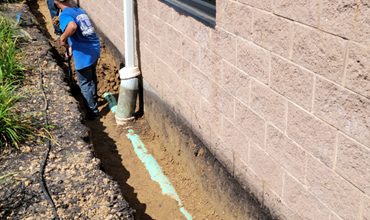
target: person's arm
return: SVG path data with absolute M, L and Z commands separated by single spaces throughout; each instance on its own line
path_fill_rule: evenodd
M 70 21 L 72 22 L 69 22 L 63 33 L 60 38 L 60 42 L 62 46 L 67 47 L 65 48 L 69 49 L 68 38 L 74 34 L 77 29 L 77 25 L 74 21 Z

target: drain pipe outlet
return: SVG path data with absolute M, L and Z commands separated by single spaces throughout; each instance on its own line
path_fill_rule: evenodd
M 122 125 L 129 121 L 134 119 L 134 116 L 138 91 L 138 78 L 136 77 L 140 75 L 139 67 L 135 67 L 134 60 L 134 50 L 133 15 L 133 0 L 123 0 L 124 10 L 124 21 L 125 43 L 125 67 L 119 71 L 120 75 L 121 82 L 116 115 L 116 122 L 118 125 Z
M 138 83 L 138 77 L 141 73 L 137 67 L 132 67 L 130 68 L 124 68 L 119 71 L 121 80 L 119 95 L 116 114 L 116 123 L 119 125 L 123 125 L 129 121 L 133 120 L 135 118 L 133 115 L 135 112 L 137 97 L 138 92 L 139 88 Z

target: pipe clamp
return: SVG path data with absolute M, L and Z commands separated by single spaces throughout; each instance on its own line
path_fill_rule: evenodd
M 121 80 L 133 78 L 140 75 L 142 73 L 140 72 L 138 67 L 125 67 L 123 68 L 119 71 L 120 77 Z

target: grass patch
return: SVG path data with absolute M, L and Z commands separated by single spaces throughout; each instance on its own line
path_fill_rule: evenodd
M 18 173 L 22 173 L 26 171 L 16 171 L 18 172 L 14 172 L 0 176 L 0 183 L 9 182 L 15 181 L 13 182 L 16 184 L 17 184 L 17 180 L 16 179 L 8 180 L 2 180 L 6 177 L 8 177 L 14 175 Z
M 25 139 L 42 135 L 41 132 L 34 128 L 32 122 L 29 122 L 29 116 L 25 113 L 21 114 L 16 112 L 15 108 L 18 103 L 25 98 L 26 92 L 19 92 L 18 89 L 22 85 L 21 80 L 23 77 L 23 70 L 24 68 L 21 64 L 20 51 L 17 47 L 19 43 L 17 38 L 14 35 L 15 30 L 18 28 L 17 24 L 13 21 L 5 17 L 0 16 L 0 152 L 2 152 L 5 148 L 10 147 L 18 148 L 18 144 Z
M 18 78 L 23 75 L 22 73 L 23 67 L 20 62 L 21 62 L 19 55 L 21 54 L 17 46 L 18 39 L 14 37 L 14 33 L 17 27 L 16 23 L 7 18 L 0 16 L 0 41 L 1 45 L 0 50 L 0 68 L 2 72 L 0 82 L 11 80 Z
M 14 108 L 17 103 L 24 97 L 23 93 L 16 92 L 18 85 L 15 85 L 15 82 L 7 82 L 0 84 L 0 151 L 5 147 L 14 146 L 18 149 L 18 143 L 26 138 L 34 136 L 31 134 L 34 133 L 35 129 L 31 127 L 30 122 L 25 122 L 24 118 L 22 114 L 17 114 Z

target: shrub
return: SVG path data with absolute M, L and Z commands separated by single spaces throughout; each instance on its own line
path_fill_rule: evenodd
M 19 114 L 15 111 L 16 104 L 25 97 L 23 92 L 18 92 L 17 90 L 21 84 L 19 78 L 22 78 L 22 72 L 23 68 L 20 63 L 19 52 L 17 48 L 17 38 L 14 38 L 14 32 L 17 27 L 15 23 L 6 18 L 0 16 L 0 152 L 4 151 L 4 147 L 14 147 L 18 148 L 18 143 L 24 139 L 29 137 L 33 137 L 41 133 L 37 129 L 33 128 L 31 122 L 26 122 L 26 116 Z
M 14 108 L 17 102 L 23 97 L 23 93 L 16 92 L 17 86 L 12 83 L 10 81 L 0 84 L 0 150 L 7 146 L 15 146 L 17 147 L 20 140 L 26 137 L 29 137 L 29 135 L 32 131 L 32 127 L 22 122 L 22 116 L 16 113 Z M 1 73 L 1 67 L 0 69 L 0 75 Z
M 0 67 L 3 73 L 0 80 L 5 81 L 9 79 L 14 79 L 20 77 L 23 69 L 22 65 L 20 63 L 21 59 L 19 57 L 20 52 L 17 48 L 17 38 L 14 38 L 14 32 L 16 28 L 16 24 L 10 20 L 4 17 L 0 17 Z

